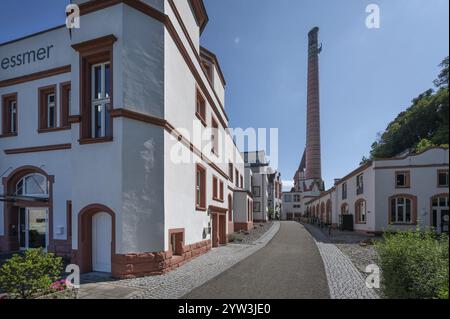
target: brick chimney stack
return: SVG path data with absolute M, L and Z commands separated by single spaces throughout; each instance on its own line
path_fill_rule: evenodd
M 307 130 L 306 153 L 306 169 L 305 178 L 322 180 L 321 169 L 321 149 L 320 126 L 320 110 L 319 87 L 319 54 L 322 48 L 318 43 L 318 36 L 319 28 L 315 27 L 308 34 L 309 39 L 308 56 L 308 72 L 307 95 Z

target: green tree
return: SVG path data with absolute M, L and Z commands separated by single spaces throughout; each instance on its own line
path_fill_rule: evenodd
M 61 257 L 55 257 L 53 254 L 44 252 L 43 249 L 29 249 L 22 255 L 16 254 L 3 265 L 0 269 L 0 289 L 4 290 L 13 298 L 20 298 L 27 299 L 32 298 L 38 294 L 42 294 L 47 292 L 51 284 L 57 280 L 62 273 L 63 263 Z
M 405 111 L 399 114 L 395 120 L 389 124 L 385 131 L 379 135 L 377 141 L 372 145 L 370 155 L 371 159 L 376 158 L 392 157 L 407 150 L 418 152 L 433 146 L 448 146 L 449 142 L 449 119 L 448 70 L 449 67 L 448 56 L 440 65 L 442 69 L 436 80 L 434 81 L 437 91 L 430 89 L 424 92 L 412 101 L 412 105 Z

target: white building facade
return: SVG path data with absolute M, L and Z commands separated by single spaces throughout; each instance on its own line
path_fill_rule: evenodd
M 306 215 L 320 220 L 335 227 L 341 225 L 341 215 L 353 215 L 354 230 L 362 232 L 375 233 L 413 229 L 419 226 L 423 228 L 432 228 L 439 232 L 448 232 L 448 176 L 449 154 L 448 149 L 440 148 L 433 148 L 420 153 L 385 159 L 379 159 L 368 162 L 341 179 L 336 180 L 334 187 L 312 200 L 308 201 L 306 205 Z
M 282 197 L 281 220 L 298 220 L 302 215 L 302 207 L 301 203 L 302 199 L 302 193 L 293 191 L 291 192 L 283 192 Z
M 82 272 L 99 271 L 110 272 L 116 277 L 123 278 L 164 273 L 216 246 L 225 244 L 234 227 L 233 207 L 239 204 L 234 192 L 244 189 L 244 162 L 227 130 L 228 120 L 224 107 L 225 81 L 215 55 L 200 46 L 200 35 L 208 20 L 202 0 L 177 0 L 107 1 L 73 1 L 81 6 L 81 28 L 70 31 L 63 26 L 0 45 L 0 94 L 1 98 L 0 173 L 2 177 L 0 215 L 0 252 L 6 252 L 35 247 L 41 247 L 69 258 L 80 266 Z

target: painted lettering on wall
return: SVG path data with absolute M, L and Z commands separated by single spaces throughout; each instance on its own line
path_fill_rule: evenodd
M 36 50 L 32 50 L 21 53 L 8 57 L 0 58 L 0 65 L 3 70 L 11 69 L 19 66 L 24 65 L 30 64 L 47 59 L 49 59 L 52 51 L 53 45 L 48 45 L 50 46 L 43 47 Z

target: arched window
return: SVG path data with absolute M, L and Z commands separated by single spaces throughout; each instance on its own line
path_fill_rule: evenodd
M 397 195 L 390 198 L 390 207 L 389 222 L 392 224 L 411 224 L 416 222 L 416 197 L 411 195 Z
M 33 173 L 25 176 L 21 179 L 19 181 L 16 185 L 16 195 L 26 196 L 41 197 L 45 198 L 48 197 L 48 183 L 47 179 L 44 175 L 37 173 Z
M 356 223 L 361 224 L 365 224 L 366 222 L 366 202 L 364 199 L 360 199 L 356 201 L 355 206 L 355 217 Z

